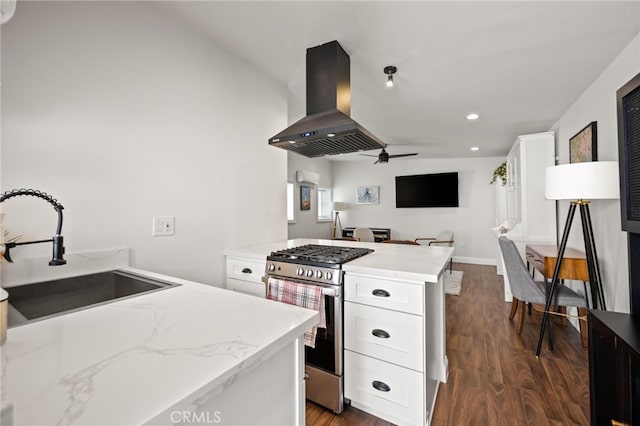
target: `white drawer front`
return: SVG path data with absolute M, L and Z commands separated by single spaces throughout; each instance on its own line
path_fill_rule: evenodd
M 257 283 L 246 281 L 239 280 L 231 278 L 227 278 L 226 288 L 230 290 L 264 298 L 266 297 L 266 292 L 264 283 Z
M 354 401 L 360 405 L 370 407 L 381 413 L 387 414 L 394 423 L 413 425 L 425 425 L 425 416 L 426 410 L 424 402 L 423 385 L 423 374 L 345 350 L 344 378 L 345 382 L 345 397 Z
M 256 282 L 261 282 L 262 277 L 265 275 L 266 258 L 264 262 L 232 258 L 228 258 L 226 263 L 227 269 L 226 273 L 227 277 L 242 280 Z
M 423 361 L 424 347 L 424 336 L 422 322 L 422 317 L 410 314 L 346 302 L 345 303 L 344 325 L 345 331 L 345 348 L 353 351 L 397 364 L 418 371 L 424 371 Z
M 363 304 L 381 307 L 398 311 L 422 315 L 424 299 L 423 294 L 423 286 L 387 280 L 345 274 L 345 300 Z

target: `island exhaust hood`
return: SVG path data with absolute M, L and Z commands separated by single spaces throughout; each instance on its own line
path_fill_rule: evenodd
M 289 150 L 308 157 L 316 157 L 384 148 L 385 144 L 350 117 L 350 58 L 336 40 L 322 45 L 307 49 L 306 60 L 306 116 L 268 140 L 270 145 Z

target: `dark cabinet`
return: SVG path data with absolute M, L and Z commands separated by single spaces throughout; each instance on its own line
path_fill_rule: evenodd
M 589 357 L 591 425 L 640 425 L 640 317 L 614 312 L 591 310 L 588 313 L 589 341 Z

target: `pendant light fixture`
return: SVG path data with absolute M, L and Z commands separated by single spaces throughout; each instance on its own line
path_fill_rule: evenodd
M 388 76 L 387 79 L 386 86 L 391 88 L 394 84 L 393 76 L 397 71 L 397 67 L 391 65 L 384 67 L 384 73 Z

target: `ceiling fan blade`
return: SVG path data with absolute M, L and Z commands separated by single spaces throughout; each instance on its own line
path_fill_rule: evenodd
M 402 154 L 390 155 L 389 158 L 394 158 L 410 156 L 418 155 L 418 153 L 410 153 L 406 154 Z
M 377 155 L 361 154 L 357 154 L 363 156 L 376 157 L 377 159 L 378 155 Z
M 380 163 L 380 160 L 379 159 L 373 163 L 374 165 Z

